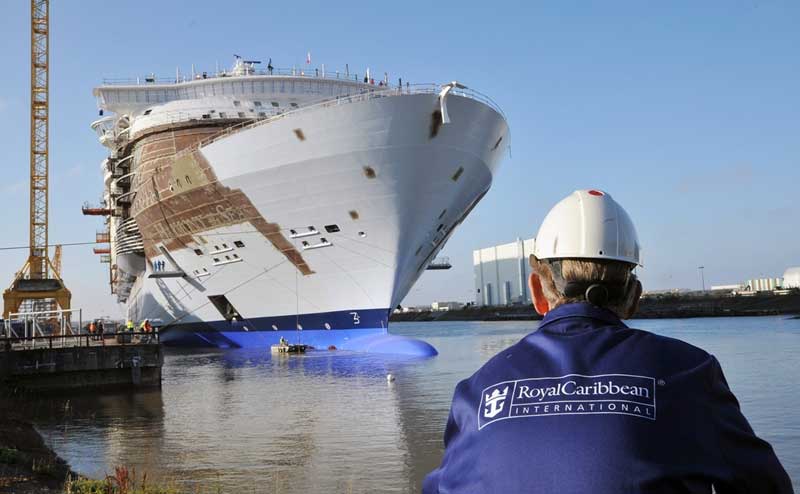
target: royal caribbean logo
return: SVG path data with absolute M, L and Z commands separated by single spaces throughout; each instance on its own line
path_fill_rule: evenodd
M 503 411 L 503 410 L 509 387 L 507 385 L 501 393 L 500 388 L 495 388 L 491 394 L 486 394 L 484 402 L 485 405 L 483 417 L 487 418 L 493 418 Z
M 500 382 L 488 387 L 483 390 L 479 407 L 479 430 L 491 423 L 504 419 L 549 416 L 580 415 L 624 415 L 652 420 L 656 420 L 655 379 L 651 377 L 622 374 L 609 374 L 590 376 L 570 374 L 559 377 L 531 378 Z

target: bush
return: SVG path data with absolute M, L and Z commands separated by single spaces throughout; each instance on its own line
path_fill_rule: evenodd
M 15 464 L 20 463 L 22 459 L 21 454 L 17 449 L 8 448 L 0 447 L 0 464 Z
M 172 486 L 147 485 L 147 474 L 142 475 L 141 479 L 137 479 L 135 470 L 130 470 L 126 467 L 116 467 L 114 476 L 107 476 L 104 480 L 80 479 L 75 480 L 69 479 L 65 485 L 65 494 L 180 494 L 179 490 Z

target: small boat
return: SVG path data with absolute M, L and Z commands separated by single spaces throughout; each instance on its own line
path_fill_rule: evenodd
M 271 346 L 271 353 L 305 353 L 309 345 L 297 344 L 276 344 Z

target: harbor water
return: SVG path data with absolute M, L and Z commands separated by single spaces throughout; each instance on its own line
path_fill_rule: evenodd
M 376 355 L 321 351 L 298 356 L 271 355 L 269 349 L 216 351 L 166 352 L 162 390 L 44 400 L 32 404 L 31 416 L 47 442 L 78 472 L 98 478 L 112 472 L 117 464 L 194 489 L 219 489 L 223 492 L 303 493 L 308 492 L 417 492 L 425 474 L 438 464 L 442 451 L 442 435 L 454 386 L 492 356 L 536 328 L 537 322 L 393 323 L 392 333 L 426 339 L 441 352 L 433 359 L 413 360 Z M 800 484 L 800 403 L 796 382 L 800 348 L 800 320 L 781 317 L 631 321 L 630 325 L 690 342 L 716 355 L 755 432 L 772 444 L 796 487 Z

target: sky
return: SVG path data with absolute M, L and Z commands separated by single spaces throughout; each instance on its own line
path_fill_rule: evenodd
M 706 285 L 735 283 L 751 277 L 780 276 L 787 267 L 800 264 L 799 192 L 800 168 L 800 1 L 649 1 L 399 2 L 356 2 L 170 1 L 102 2 L 98 0 L 56 0 L 51 4 L 50 244 L 89 241 L 102 226 L 99 219 L 80 215 L 81 203 L 99 201 L 102 184 L 100 164 L 106 153 L 88 126 L 98 114 L 91 90 L 105 77 L 137 77 L 151 72 L 166 76 L 192 68 L 213 71 L 216 63 L 227 68 L 234 53 L 256 59 L 272 59 L 276 67 L 302 66 L 310 50 L 314 64 L 362 72 L 366 68 L 414 83 L 459 81 L 492 97 L 505 111 L 511 130 L 511 150 L 495 177 L 492 189 L 451 238 L 442 253 L 455 266 L 449 271 L 427 271 L 405 299 L 404 306 L 473 298 L 472 250 L 534 236 L 548 208 L 577 188 L 603 188 L 624 206 L 637 225 L 645 266 L 638 272 L 646 289 L 700 288 L 699 266 L 704 265 Z M 29 2 L 4 0 L 0 6 L 0 41 L 5 69 L 0 81 L 0 190 L 5 210 L 0 247 L 28 245 L 29 102 Z M 109 292 L 107 267 L 86 246 L 64 247 L 63 273 L 74 303 L 91 315 L 122 313 Z M 0 250 L 0 283 L 9 283 L 26 258 L 27 250 Z

